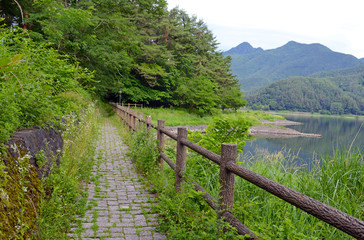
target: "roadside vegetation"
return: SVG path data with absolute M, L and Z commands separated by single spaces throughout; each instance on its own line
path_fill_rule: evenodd
M 61 158 L 59 168 L 53 170 L 52 174 L 43 180 L 42 185 L 44 192 L 41 208 L 41 214 L 38 219 L 39 233 L 37 238 L 42 239 L 69 239 L 67 234 L 72 226 L 75 228 L 81 223 L 80 216 L 84 215 L 87 208 L 86 204 L 88 195 L 86 185 L 89 181 L 91 176 L 91 171 L 95 163 L 94 157 L 95 149 L 95 138 L 98 134 L 98 126 L 102 118 L 99 109 L 95 104 L 90 102 L 88 106 L 84 111 L 82 118 L 77 120 L 71 117 L 67 122 L 68 123 L 67 130 L 63 132 L 64 144 L 63 154 Z
M 219 166 L 191 151 L 188 152 L 187 167 L 185 174 L 187 181 L 181 193 L 176 193 L 174 189 L 174 173 L 167 164 L 164 164 L 164 171 L 160 171 L 157 162 L 157 145 L 154 134 L 146 138 L 143 132 L 131 135 L 125 132 L 130 146 L 130 155 L 134 160 L 140 172 L 145 174 L 152 191 L 158 194 L 160 203 L 154 210 L 160 214 L 160 230 L 171 238 L 176 239 L 239 239 L 233 229 L 224 235 L 219 230 L 216 220 L 216 214 L 204 201 L 200 193 L 193 190 L 189 180 L 196 181 L 218 200 L 219 178 Z M 363 219 L 364 185 L 364 177 L 363 152 L 359 149 L 351 149 L 351 152 L 338 151 L 331 155 L 320 156 L 316 162 L 303 166 L 294 166 L 296 156 L 282 153 L 259 155 L 253 158 L 238 160 L 241 165 L 251 170 L 345 212 L 359 219 Z M 262 239 L 351 239 L 348 235 L 344 233 L 268 193 L 240 178 L 236 178 L 235 198 L 233 212 L 240 220 Z M 165 152 L 171 159 L 175 159 L 175 141 L 169 140 L 166 144 Z M 199 144 L 216 151 L 216 145 L 210 145 L 211 141 L 200 141 Z M 218 136 L 213 140 L 223 142 L 224 136 Z M 227 142 L 237 142 L 233 139 Z

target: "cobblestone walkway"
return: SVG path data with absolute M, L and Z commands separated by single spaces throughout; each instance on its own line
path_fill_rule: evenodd
M 93 171 L 93 180 L 88 186 L 89 195 L 88 200 L 88 209 L 83 220 L 83 228 L 86 230 L 81 233 L 81 239 L 124 239 L 129 240 L 139 239 L 148 240 L 167 239 L 165 236 L 155 231 L 157 223 L 157 215 L 151 213 L 151 205 L 155 204 L 154 195 L 148 191 L 144 185 L 140 183 L 138 174 L 135 172 L 133 164 L 126 155 L 127 149 L 117 131 L 108 121 L 100 128 L 100 136 L 96 148 L 96 164 Z M 74 236 L 74 240 L 79 238 Z

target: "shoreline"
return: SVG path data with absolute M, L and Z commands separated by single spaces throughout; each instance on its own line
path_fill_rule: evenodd
M 293 129 L 284 127 L 284 126 L 295 125 L 300 125 L 303 123 L 286 120 L 280 120 L 276 119 L 272 121 L 261 119 L 258 120 L 264 125 L 257 125 L 250 127 L 250 131 L 249 135 L 257 137 L 276 138 L 288 138 L 301 137 L 320 138 L 323 136 L 319 134 L 308 133 L 304 133 L 297 131 Z M 177 129 L 180 127 L 184 127 L 193 132 L 198 131 L 205 132 L 205 129 L 209 126 L 205 125 L 197 125 L 193 126 L 184 126 L 166 127 L 167 130 L 177 133 Z
M 270 124 L 268 125 L 259 125 L 253 126 L 248 130 L 250 130 L 250 134 L 248 135 L 259 137 L 264 137 L 283 138 L 304 137 L 317 138 L 321 138 L 322 136 L 323 135 L 311 133 L 303 133 L 293 129 L 289 128 L 283 128 L 282 126 L 296 125 L 300 125 L 303 123 L 286 120 L 280 120 L 276 119 L 273 121 L 266 120 L 262 119 L 259 119 L 260 122 L 264 124 Z

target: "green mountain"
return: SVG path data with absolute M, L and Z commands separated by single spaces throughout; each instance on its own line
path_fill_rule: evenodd
M 261 90 L 256 94 L 247 97 L 248 105 L 254 109 L 286 110 L 340 114 L 347 113 L 364 115 L 364 64 L 348 69 L 316 73 L 306 77 L 290 77 L 286 79 L 277 81 L 273 83 Z
M 320 44 L 303 44 L 291 41 L 283 46 L 275 49 L 267 50 L 261 50 L 253 48 L 246 43 L 243 43 L 244 48 L 240 45 L 224 53 L 224 55 L 229 55 L 232 57 L 231 68 L 234 75 L 237 75 L 243 91 L 254 91 L 271 83 L 278 80 L 293 76 L 307 76 L 316 72 L 326 71 L 354 67 L 359 65 L 363 62 L 351 55 L 335 52 Z
M 254 48 L 247 42 L 243 42 L 237 46 L 232 48 L 224 53 L 224 55 L 228 55 L 243 54 L 247 54 L 264 51 L 263 49 L 259 47 L 260 48 Z

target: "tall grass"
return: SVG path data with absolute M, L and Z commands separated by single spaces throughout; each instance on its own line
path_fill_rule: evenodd
M 364 219 L 364 170 L 363 153 L 358 149 L 349 154 L 344 151 L 338 151 L 331 155 L 321 156 L 320 160 L 308 167 L 300 167 L 292 166 L 295 156 L 280 153 L 268 155 L 263 155 L 253 158 L 244 160 L 241 164 L 247 168 L 282 184 L 316 199 L 360 219 Z M 348 235 L 274 196 L 237 176 L 236 181 L 233 213 L 262 239 L 351 239 Z M 219 176 L 217 167 L 209 165 L 206 159 L 193 160 L 194 156 L 186 165 L 190 166 L 187 172 L 191 178 L 198 179 L 200 184 L 212 194 L 217 200 L 219 187 L 218 180 Z
M 44 197 L 41 208 L 42 214 L 38 220 L 40 231 L 38 239 L 68 239 L 67 233 L 71 227 L 71 223 L 76 222 L 78 216 L 83 215 L 86 209 L 87 192 L 84 190 L 83 183 L 88 182 L 94 162 L 93 159 L 95 135 L 97 137 L 97 127 L 100 120 L 100 114 L 98 108 L 91 102 L 89 106 L 85 111 L 82 119 L 77 119 L 77 122 L 73 122 L 72 116 L 69 116 L 68 123 L 70 123 L 63 135 L 64 141 L 64 146 L 63 155 L 60 161 L 60 166 L 53 171 L 43 182 L 43 186 L 46 190 L 46 194 Z

